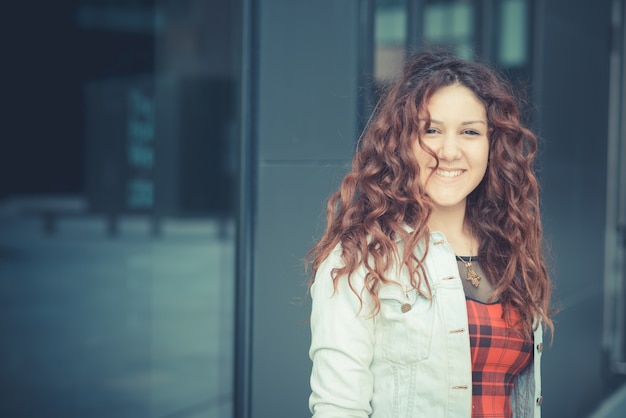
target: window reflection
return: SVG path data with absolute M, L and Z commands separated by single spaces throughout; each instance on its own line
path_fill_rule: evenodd
M 76 97 L 57 97 L 59 108 L 76 109 L 70 122 L 83 128 L 76 140 L 49 132 L 48 140 L 80 142 L 82 154 L 51 153 L 45 157 L 83 167 L 77 186 L 55 185 L 46 194 L 12 185 L 16 191 L 0 190 L 0 297 L 2 302 L 0 376 L 4 393 L 0 408 L 0 417 L 232 417 L 233 315 L 237 149 L 237 106 L 236 35 L 240 30 L 236 2 L 225 0 L 83 0 L 63 9 L 64 16 L 50 16 L 51 25 L 72 25 L 62 30 L 72 33 L 76 49 L 64 66 L 78 74 L 62 82 L 75 83 Z M 58 89 L 71 92 L 74 85 Z
M 406 0 L 376 0 L 373 19 L 374 23 L 374 76 L 378 88 L 397 77 L 402 69 L 407 48 L 414 48 L 421 45 L 433 46 L 448 49 L 464 58 L 474 58 L 477 48 L 476 11 L 474 2 L 465 0 L 450 1 L 428 0 L 416 8 L 417 3 Z M 408 30 L 415 30 L 417 34 L 411 37 Z M 515 13 L 514 6 L 509 13 Z M 417 43 L 409 46 L 409 42 Z M 418 21 L 409 21 L 411 18 Z
M 499 63 L 506 67 L 521 67 L 527 64 L 528 58 L 528 6 L 526 0 L 503 0 L 501 3 L 500 16 L 498 59 Z
M 523 91 L 529 86 L 532 75 L 531 50 L 531 3 L 527 0 L 504 0 L 496 2 L 480 2 L 473 0 L 428 0 L 421 2 L 406 0 L 374 0 L 372 21 L 374 46 L 371 52 L 374 59 L 371 97 L 363 101 L 372 103 L 376 102 L 379 93 L 389 81 L 398 76 L 403 64 L 407 48 L 413 49 L 425 46 L 446 49 L 465 59 L 480 59 L 498 66 L 509 79 Z
M 449 49 L 462 58 L 469 59 L 473 58 L 475 51 L 475 26 L 474 21 L 475 7 L 473 2 L 460 0 L 458 1 L 442 1 L 430 0 L 425 3 L 423 17 L 423 39 L 426 44 L 433 45 Z
M 392 80 L 400 74 L 404 60 L 406 48 L 407 34 L 407 23 L 406 0 L 376 0 L 374 23 L 374 41 L 375 45 L 374 56 L 374 71 L 376 82 L 383 84 Z

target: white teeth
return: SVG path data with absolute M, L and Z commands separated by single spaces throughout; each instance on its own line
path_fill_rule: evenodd
M 439 169 L 435 171 L 438 176 L 447 177 L 455 177 L 460 175 L 464 172 L 461 170 L 452 170 L 454 171 L 446 170 Z

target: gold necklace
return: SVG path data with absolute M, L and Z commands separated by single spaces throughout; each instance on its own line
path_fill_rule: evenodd
M 467 275 L 466 279 L 471 282 L 474 287 L 478 287 L 480 283 L 481 278 L 475 271 L 472 267 L 472 257 L 470 256 L 468 261 L 463 260 L 460 256 L 456 256 L 457 259 L 462 262 L 465 266 L 467 271 Z

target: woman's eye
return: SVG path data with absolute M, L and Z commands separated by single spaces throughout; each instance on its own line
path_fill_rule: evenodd
M 425 134 L 429 135 L 436 134 L 437 132 L 437 130 L 433 128 L 428 128 L 425 130 Z
M 462 132 L 463 134 L 473 136 L 477 136 L 481 134 L 478 131 L 474 130 L 466 130 Z

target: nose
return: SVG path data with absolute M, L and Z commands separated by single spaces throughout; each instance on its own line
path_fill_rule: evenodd
M 461 157 L 461 150 L 458 143 L 458 139 L 456 135 L 452 133 L 448 133 L 443 135 L 438 152 L 438 157 L 441 161 L 448 162 L 453 162 Z

